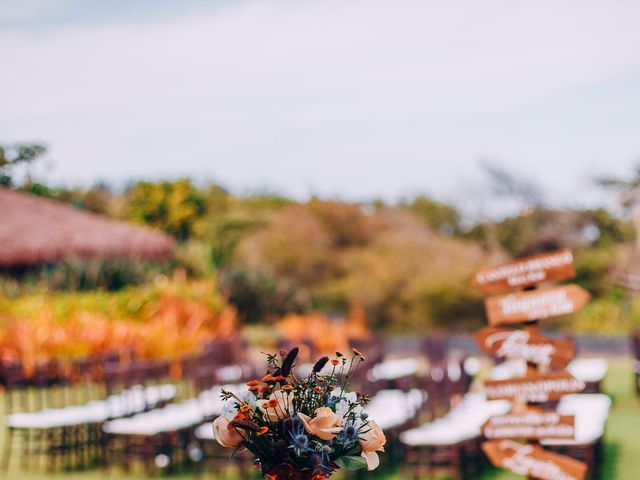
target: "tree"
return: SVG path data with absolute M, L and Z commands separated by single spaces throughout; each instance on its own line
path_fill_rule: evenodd
M 418 196 L 410 203 L 404 205 L 418 215 L 427 225 L 443 234 L 448 236 L 456 234 L 460 232 L 460 215 L 458 211 L 455 207 L 429 198 L 425 196 Z
M 173 181 L 153 182 L 139 182 L 130 187 L 127 193 L 128 205 L 128 215 L 131 220 L 161 229 L 173 235 L 181 241 L 189 239 L 199 229 L 199 225 L 206 211 L 206 202 L 203 194 L 186 178 Z
M 0 145 L 0 185 L 9 187 L 13 186 L 12 170 L 19 165 L 29 164 L 46 153 L 47 149 L 43 144 L 31 143 L 33 144 L 22 144 Z
M 627 180 L 610 177 L 602 177 L 595 180 L 597 184 L 605 188 L 616 190 L 619 195 L 619 202 L 625 213 L 630 214 L 631 220 L 634 226 L 636 233 L 636 239 L 635 244 L 637 252 L 640 252 L 640 164 L 635 169 L 633 177 Z
M 543 195 L 539 186 L 527 179 L 520 178 L 504 168 L 488 162 L 489 161 L 481 161 L 480 165 L 489 178 L 490 182 L 490 189 L 495 196 L 511 199 L 518 202 L 523 210 L 539 208 L 544 202 Z

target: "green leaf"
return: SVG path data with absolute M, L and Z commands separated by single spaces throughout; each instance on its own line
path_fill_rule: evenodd
M 366 468 L 367 464 L 365 459 L 361 456 L 344 456 L 335 460 L 335 464 L 341 468 L 347 470 L 356 470 Z

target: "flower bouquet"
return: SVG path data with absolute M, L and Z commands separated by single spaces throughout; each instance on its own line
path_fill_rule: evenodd
M 224 447 L 240 449 L 245 446 L 256 458 L 256 465 L 268 480 L 320 480 L 328 478 L 338 469 L 375 469 L 379 463 L 377 452 L 383 451 L 386 440 L 381 428 L 362 411 L 369 398 L 349 391 L 349 380 L 365 357 L 355 348 L 350 358 L 336 351 L 336 358 L 324 357 L 318 360 L 307 377 L 297 378 L 293 372 L 294 363 L 299 349 L 294 348 L 280 361 L 276 355 L 267 355 L 268 371 L 262 379 L 248 382 L 246 391 L 238 395 L 223 390 L 224 412 L 213 422 L 214 438 Z

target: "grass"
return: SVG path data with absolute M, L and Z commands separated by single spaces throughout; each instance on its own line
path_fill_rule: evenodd
M 601 479 L 609 480 L 629 480 L 640 478 L 640 402 L 636 397 L 633 388 L 631 361 L 619 359 L 611 361 L 609 372 L 604 384 L 604 390 L 613 398 L 613 407 L 607 424 L 605 457 Z M 14 459 L 12 469 L 5 475 L 0 473 L 0 477 L 13 480 L 43 480 L 51 478 L 58 480 L 68 479 L 75 480 L 129 480 L 145 478 L 142 472 L 127 476 L 115 469 L 108 474 L 97 470 L 74 472 L 66 472 L 49 475 L 42 472 L 19 470 L 18 459 Z M 489 470 L 477 480 L 513 480 L 523 478 L 507 472 L 496 470 Z M 397 471 L 384 475 L 375 475 L 376 480 L 406 480 L 402 473 Z M 223 475 L 210 472 L 204 477 L 210 479 L 234 479 L 238 476 L 232 473 Z M 194 479 L 193 474 L 180 474 L 165 478 L 176 480 Z M 4 428 L 0 433 L 0 445 L 4 445 Z M 0 414 L 4 403 L 0 397 Z

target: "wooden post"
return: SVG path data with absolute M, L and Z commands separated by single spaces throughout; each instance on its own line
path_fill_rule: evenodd
M 538 289 L 538 284 L 543 281 L 565 279 L 575 275 L 572 252 L 568 249 L 535 256 L 496 266 L 483 267 L 476 275 L 473 284 L 488 294 L 511 292 L 507 294 L 486 298 L 485 304 L 490 327 L 477 333 L 475 337 L 481 349 L 504 358 L 526 360 L 526 372 L 522 380 L 504 381 L 493 381 L 487 384 L 487 398 L 511 398 L 513 408 L 507 421 L 519 423 L 528 417 L 526 413 L 536 411 L 542 414 L 544 410 L 537 402 L 558 398 L 565 393 L 579 390 L 585 386 L 568 375 L 556 372 L 546 375 L 540 375 L 540 365 L 565 367 L 573 356 L 574 350 L 573 345 L 548 339 L 539 334 L 539 322 L 545 318 L 573 313 L 583 307 L 591 296 L 577 285 Z M 540 436 L 552 431 L 557 435 L 574 433 L 573 417 L 551 416 L 555 431 L 539 427 L 548 427 L 544 422 L 547 417 L 541 415 L 533 417 L 541 424 L 526 428 L 499 429 L 494 427 L 501 424 L 496 421 L 489 432 L 500 440 L 492 440 L 484 443 L 482 447 L 494 465 L 501 467 L 511 466 L 524 456 L 524 468 L 530 480 L 536 480 L 534 465 L 549 462 L 554 464 L 558 474 L 545 474 L 544 479 L 563 478 L 583 480 L 586 472 L 586 465 L 573 459 L 545 451 L 540 445 Z M 517 432 L 527 432 L 528 446 L 506 439 Z M 483 433 L 487 425 L 491 424 L 492 418 L 483 427 Z M 509 330 L 514 327 L 522 330 Z

